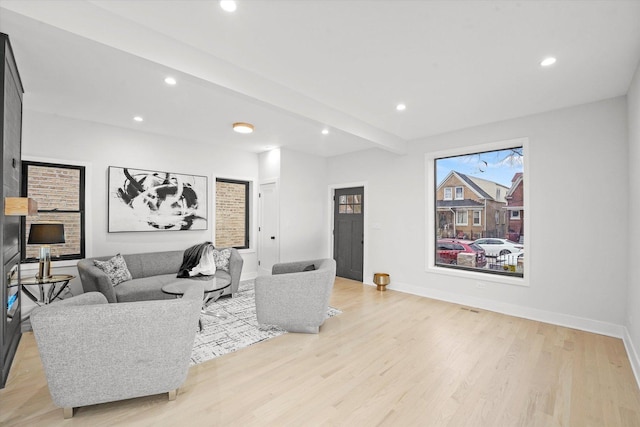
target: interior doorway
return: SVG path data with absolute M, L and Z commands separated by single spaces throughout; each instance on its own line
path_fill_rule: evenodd
M 258 252 L 258 274 L 263 275 L 270 274 L 273 265 L 279 262 L 279 247 L 278 224 L 279 213 L 278 210 L 278 194 L 277 186 L 275 182 L 260 184 L 259 199 Z
M 334 206 L 333 211 L 334 222 L 333 226 L 334 234 L 334 258 L 336 262 L 336 275 L 342 277 L 363 282 L 364 236 L 364 187 L 334 189 Z

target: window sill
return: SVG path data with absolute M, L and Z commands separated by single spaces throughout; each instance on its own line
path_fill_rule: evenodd
M 524 277 L 516 277 L 494 274 L 449 268 L 434 266 L 436 265 L 427 266 L 427 272 L 468 279 L 472 279 L 481 282 L 489 282 L 528 287 L 529 283 L 526 278 L 528 275 L 526 271 Z

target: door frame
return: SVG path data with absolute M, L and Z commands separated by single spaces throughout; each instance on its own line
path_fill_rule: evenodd
M 356 187 L 362 187 L 365 206 L 363 216 L 363 283 L 373 286 L 372 278 L 368 266 L 368 244 L 369 240 L 368 235 L 368 215 L 370 204 L 368 198 L 368 181 L 359 181 L 346 183 L 330 184 L 328 187 L 328 220 L 327 229 L 329 258 L 334 258 L 334 236 L 333 232 L 334 222 L 334 196 L 335 190 Z
M 258 185 L 257 198 L 258 218 L 256 230 L 257 237 L 257 254 L 256 265 L 257 275 L 266 274 L 271 274 L 271 271 L 264 270 L 258 263 L 262 255 L 263 250 L 261 229 L 262 225 L 263 215 L 264 214 L 263 209 L 262 200 L 260 195 L 263 185 L 274 184 L 277 209 L 275 213 L 276 217 L 276 262 L 280 262 L 280 209 L 279 200 L 280 196 L 279 191 L 279 180 L 276 178 L 270 179 L 260 180 Z

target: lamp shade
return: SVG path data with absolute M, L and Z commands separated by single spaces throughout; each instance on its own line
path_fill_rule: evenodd
M 64 226 L 62 223 L 44 223 L 42 224 L 31 224 L 29 236 L 27 244 L 52 244 L 65 243 Z

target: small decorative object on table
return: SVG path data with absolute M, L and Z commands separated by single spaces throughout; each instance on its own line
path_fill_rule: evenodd
M 386 291 L 386 287 L 390 282 L 390 278 L 389 274 L 385 273 L 374 273 L 374 277 L 373 280 L 374 282 L 377 286 L 377 290 L 380 291 Z

